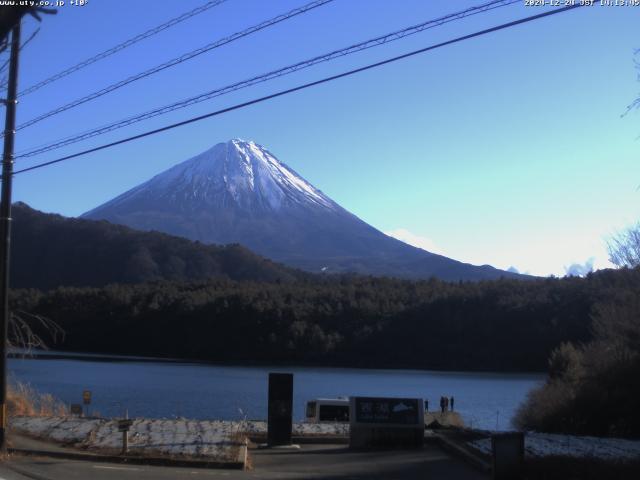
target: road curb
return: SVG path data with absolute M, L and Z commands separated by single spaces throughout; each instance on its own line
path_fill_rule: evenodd
M 291 439 L 292 444 L 349 444 L 349 437 L 342 435 L 324 435 L 312 436 L 314 435 L 300 436 L 294 435 Z M 247 436 L 254 443 L 259 444 L 268 442 L 266 434 L 251 434 Z
M 195 460 L 160 457 L 146 457 L 127 455 L 120 456 L 88 453 L 52 451 L 44 450 L 36 450 L 16 448 L 8 448 L 7 451 L 12 454 L 31 456 L 38 456 L 105 463 L 110 463 L 174 467 L 181 467 L 211 469 L 226 469 L 241 470 L 245 469 L 247 458 L 247 445 L 240 445 L 238 454 L 235 461 L 225 461 Z
M 9 469 L 27 478 L 34 480 L 52 480 L 49 478 L 36 473 L 30 472 L 10 462 L 5 462 L 3 465 Z
M 451 440 L 437 433 L 432 436 L 433 438 L 440 447 L 446 451 L 460 457 L 477 469 L 486 473 L 491 472 L 492 466 L 487 462 L 478 456 L 473 454 Z

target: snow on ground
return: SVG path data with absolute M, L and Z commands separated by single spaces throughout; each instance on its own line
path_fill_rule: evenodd
M 104 420 L 94 419 L 87 419 L 76 417 L 15 417 L 10 420 L 11 426 L 17 430 L 24 431 L 38 438 L 48 438 L 61 443 L 77 443 L 82 441 L 88 437 L 91 431 L 97 429 Z
M 344 436 L 349 434 L 349 423 L 294 423 L 292 426 L 292 434 L 295 436 L 333 435 Z M 267 423 L 263 421 L 246 421 L 241 428 L 248 434 L 267 434 Z
M 134 419 L 129 432 L 129 446 L 132 453 L 193 456 L 198 457 L 233 458 L 243 434 L 267 434 L 267 422 L 255 421 L 238 422 L 226 421 L 209 421 L 178 419 Z M 89 419 L 74 417 L 16 417 L 11 420 L 11 426 L 16 430 L 43 439 L 48 439 L 86 449 L 101 449 L 107 451 L 119 450 L 122 446 L 122 433 L 118 431 L 118 421 L 105 419 Z M 348 424 L 301 424 L 293 424 L 293 435 L 348 435 Z
M 525 435 L 525 456 L 540 457 L 555 455 L 577 457 L 588 457 L 609 460 L 621 460 L 640 459 L 640 440 L 631 440 L 610 438 L 539 433 L 530 432 Z M 469 445 L 486 454 L 491 454 L 491 442 L 489 438 L 468 442 Z
M 184 419 L 168 420 L 142 419 L 134 419 L 129 432 L 129 447 L 131 453 L 179 456 L 214 457 L 219 460 L 234 459 L 241 440 L 235 434 L 239 432 L 239 423 L 216 421 L 192 421 Z M 84 449 L 98 449 L 110 452 L 120 450 L 122 446 L 122 432 L 118 432 L 118 420 L 86 419 L 74 417 L 16 417 L 11 420 L 11 426 L 17 431 L 43 439 L 52 440 Z

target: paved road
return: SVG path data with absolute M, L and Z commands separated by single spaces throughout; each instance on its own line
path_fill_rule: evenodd
M 340 479 L 344 480 L 385 479 L 411 480 L 416 479 L 473 480 L 487 480 L 488 476 L 477 471 L 433 445 L 427 445 L 421 450 L 403 451 L 354 452 L 349 450 L 343 445 L 303 445 L 300 450 L 273 449 L 251 450 L 250 455 L 253 466 L 252 471 L 210 470 L 202 469 L 155 467 L 132 465 L 101 464 L 93 462 L 14 456 L 7 465 L 0 465 L 0 480 L 121 480 L 208 479 L 250 480 L 257 479 Z

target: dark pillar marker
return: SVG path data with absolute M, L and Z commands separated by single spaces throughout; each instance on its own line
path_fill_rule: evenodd
M 293 396 L 293 374 L 283 373 L 269 373 L 268 400 L 268 427 L 267 442 L 269 446 L 290 445 L 292 436 L 292 418 Z

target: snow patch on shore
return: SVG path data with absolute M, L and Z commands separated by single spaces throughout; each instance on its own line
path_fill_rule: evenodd
M 131 453 L 199 457 L 213 457 L 217 459 L 233 459 L 240 444 L 239 424 L 233 422 L 213 421 L 192 421 L 184 419 L 169 420 L 155 419 L 134 419 L 129 432 L 129 447 Z M 46 440 L 52 440 L 83 449 L 97 449 L 107 451 L 118 451 L 122 446 L 122 432 L 118 431 L 118 420 L 50 417 L 17 417 L 12 419 L 11 426 L 18 431 Z
M 74 417 L 16 417 L 11 419 L 11 427 L 25 432 L 36 437 L 51 439 L 61 443 L 78 443 L 88 437 L 91 431 L 95 430 L 105 420 L 93 419 L 86 419 Z
M 567 435 L 530 432 L 525 435 L 525 455 L 529 457 L 542 457 L 556 455 L 574 457 L 587 457 L 608 460 L 625 460 L 640 459 L 640 440 L 629 440 L 625 439 Z M 467 442 L 472 447 L 487 455 L 491 455 L 491 438 Z
M 349 435 L 349 423 L 294 423 L 292 426 L 292 436 L 313 436 L 317 435 L 344 436 Z M 261 421 L 247 421 L 242 428 L 247 434 L 267 434 L 267 422 Z
M 129 432 L 129 446 L 131 453 L 152 454 L 199 457 L 232 458 L 240 444 L 241 438 L 245 435 L 267 435 L 267 423 L 262 421 L 244 421 L 240 422 L 211 420 L 212 421 L 180 419 L 134 419 Z M 122 433 L 118 431 L 118 419 L 90 419 L 74 417 L 16 417 L 11 419 L 11 426 L 17 431 L 45 440 L 51 440 L 78 448 L 108 451 L 118 451 L 122 446 Z M 347 435 L 349 430 L 348 424 L 316 424 L 298 423 L 293 425 L 293 435 Z

